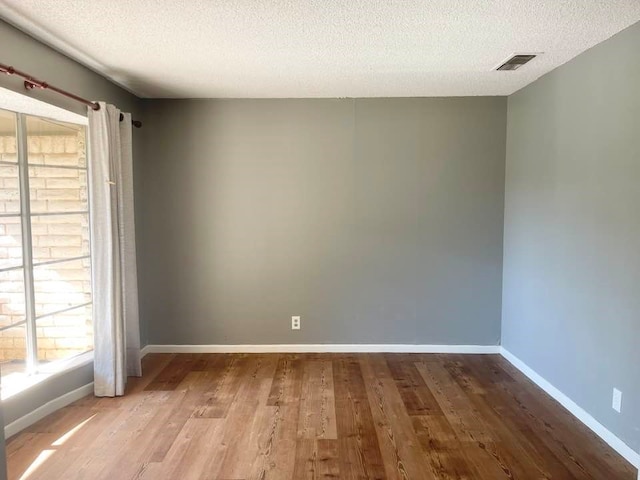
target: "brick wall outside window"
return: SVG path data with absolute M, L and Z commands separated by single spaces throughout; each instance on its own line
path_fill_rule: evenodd
M 31 199 L 33 250 L 34 264 L 54 260 L 84 256 L 89 254 L 89 229 L 88 216 L 84 214 L 57 216 L 37 216 L 36 213 L 87 211 L 87 170 L 45 167 L 51 165 L 86 167 L 84 134 L 72 135 L 28 135 L 28 150 Z M 34 267 L 34 281 L 36 316 L 65 309 L 91 301 L 90 259 L 80 259 L 74 261 Z M 38 357 L 40 361 L 49 361 L 71 356 L 94 348 L 90 305 L 55 315 L 45 316 L 37 320 Z M 23 269 L 0 273 L 0 326 L 6 326 L 24 320 L 25 312 Z M 19 217 L 0 217 L 0 268 L 21 264 L 21 226 Z M 19 197 L 17 167 L 2 163 L 0 167 L 0 213 L 19 213 Z M 0 361 L 23 361 L 26 353 L 24 326 L 0 331 Z M 0 136 L 0 162 L 16 162 L 16 137 Z

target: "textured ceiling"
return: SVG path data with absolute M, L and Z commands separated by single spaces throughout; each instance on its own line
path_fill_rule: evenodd
M 103 74 L 143 97 L 361 97 L 494 95 L 509 95 L 585 50 L 640 20 L 640 0 L 222 0 L 0 0 L 0 13 L 6 20 Z M 513 53 L 544 53 L 516 72 L 496 72 L 492 70 Z

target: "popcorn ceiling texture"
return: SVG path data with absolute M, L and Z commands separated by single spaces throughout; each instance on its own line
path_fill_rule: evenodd
M 598 43 L 640 20 L 640 0 L 587 0 L 538 1 L 526 0 L 432 0 L 375 1 L 367 0 L 261 0 L 218 1 L 202 0 L 111 0 L 107 2 L 92 0 L 1 0 L 3 18 L 144 97 L 202 98 L 209 97 L 374 97 L 508 95 Z M 513 53 L 545 52 L 541 56 L 516 72 L 493 72 L 494 68 Z

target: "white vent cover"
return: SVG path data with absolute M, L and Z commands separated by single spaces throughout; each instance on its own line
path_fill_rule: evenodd
M 530 61 L 538 55 L 536 54 L 515 54 L 505 62 L 499 66 L 498 66 L 496 70 L 503 71 L 511 71 L 516 70 Z

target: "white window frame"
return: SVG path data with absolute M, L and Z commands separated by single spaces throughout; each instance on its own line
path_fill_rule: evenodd
M 2 269 L 1 271 L 23 268 L 24 274 L 25 304 L 25 320 L 5 328 L 11 328 L 25 324 L 26 354 L 26 374 L 23 380 L 10 385 L 3 385 L 1 399 L 5 399 L 45 379 L 63 372 L 89 364 L 93 361 L 93 350 L 72 357 L 50 362 L 43 367 L 38 365 L 36 322 L 41 318 L 89 305 L 90 302 L 42 315 L 36 315 L 33 270 L 34 266 L 91 258 L 91 254 L 84 256 L 59 260 L 40 262 L 34 265 L 32 243 L 30 201 L 28 151 L 28 140 L 26 120 L 28 116 L 84 126 L 86 139 L 88 122 L 86 117 L 0 87 L 0 109 L 14 113 L 16 117 L 16 147 L 20 194 L 20 213 L 0 214 L 0 217 L 19 217 L 21 221 L 22 255 L 22 265 Z M 86 214 L 91 222 L 89 203 L 86 211 L 72 212 L 48 213 L 44 215 Z M 88 171 L 88 161 L 86 167 L 63 167 Z M 92 247 L 90 238 L 90 253 Z M 15 162 L 10 165 L 16 166 Z

